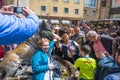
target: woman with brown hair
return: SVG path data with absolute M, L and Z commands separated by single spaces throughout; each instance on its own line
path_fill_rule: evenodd
M 60 48 L 61 57 L 64 59 L 69 61 L 73 64 L 76 59 L 80 57 L 79 52 L 80 48 L 78 43 L 75 41 L 70 39 L 68 33 L 67 35 L 66 33 L 62 35 L 62 39 L 60 43 L 58 45 L 57 43 L 57 48 Z

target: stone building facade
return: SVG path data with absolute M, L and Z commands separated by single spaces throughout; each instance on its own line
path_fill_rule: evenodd
M 89 21 L 93 21 L 100 20 L 109 19 L 110 14 L 109 16 L 111 4 L 111 0 L 96 0 L 96 7 L 84 7 L 84 18 L 82 19 Z

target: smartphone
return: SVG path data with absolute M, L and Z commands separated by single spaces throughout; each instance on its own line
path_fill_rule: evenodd
M 22 14 L 23 13 L 23 9 L 22 8 L 24 7 L 14 7 L 13 10 L 14 13 L 17 13 Z

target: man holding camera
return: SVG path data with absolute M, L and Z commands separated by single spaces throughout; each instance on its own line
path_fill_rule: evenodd
M 23 14 L 25 17 L 26 18 L 22 18 L 15 16 L 13 10 L 14 6 L 13 5 L 9 5 L 7 6 L 3 6 L 0 10 L 0 45 L 5 44 L 5 45 L 8 44 L 20 43 L 26 40 L 34 34 L 37 30 L 39 25 L 39 21 L 40 21 L 38 17 L 37 17 L 33 11 L 25 7 L 22 8 L 23 12 Z

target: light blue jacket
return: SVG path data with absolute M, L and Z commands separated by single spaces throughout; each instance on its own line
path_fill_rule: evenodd
M 28 16 L 25 18 L 19 18 L 13 15 L 10 15 L 0 14 L 0 45 L 5 44 L 9 44 L 20 43 L 26 40 L 30 37 L 37 31 L 39 24 L 39 18 L 34 14 L 32 14 Z
M 49 50 L 47 55 L 46 53 L 41 50 L 43 49 L 40 49 L 32 56 L 31 61 L 32 66 L 33 74 L 32 80 L 44 80 L 45 73 L 48 69 L 49 71 L 48 61 L 48 57 L 50 57 L 50 54 L 54 45 L 55 42 L 53 41 L 51 41 L 50 44 Z

